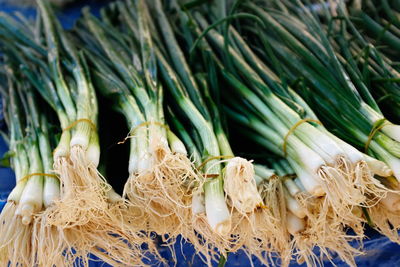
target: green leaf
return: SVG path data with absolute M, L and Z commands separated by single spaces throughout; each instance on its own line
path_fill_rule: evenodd
M 7 168 L 11 167 L 10 160 L 10 158 L 15 156 L 15 152 L 11 151 L 7 151 L 0 160 L 0 165 L 1 167 L 5 167 Z

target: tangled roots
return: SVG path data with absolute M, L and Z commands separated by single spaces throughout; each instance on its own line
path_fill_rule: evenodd
M 103 221 L 102 224 L 93 220 L 84 225 L 67 228 L 59 226 L 50 225 L 45 221 L 47 216 L 37 216 L 34 221 L 32 233 L 33 239 L 33 249 L 36 253 L 37 262 L 39 266 L 73 266 L 74 262 L 78 261 L 87 267 L 92 254 L 112 266 L 143 265 L 143 261 L 148 253 L 152 253 L 157 256 L 157 251 L 153 243 L 148 237 L 137 232 L 131 232 L 121 227 L 116 226 L 113 220 L 107 222 Z M 148 244 L 148 249 L 144 251 L 141 247 L 143 243 Z
M 123 200 L 118 198 L 113 194 L 109 194 L 111 188 L 93 165 L 86 158 L 85 152 L 80 146 L 76 146 L 71 149 L 70 159 L 63 158 L 58 160 L 55 165 L 62 184 L 61 197 L 35 219 L 34 231 L 37 241 L 36 248 L 39 259 L 45 260 L 47 265 L 50 261 L 55 264 L 62 262 L 65 266 L 71 266 L 74 261 L 78 259 L 83 263 L 87 263 L 91 254 L 114 266 L 138 264 L 142 263 L 143 252 L 140 247 L 142 243 L 149 242 L 149 251 L 152 247 L 150 239 L 143 235 L 139 235 L 137 227 L 133 229 L 124 216 L 128 210 Z
M 399 230 L 400 228 L 400 199 L 399 195 L 391 192 L 389 192 L 385 198 L 379 203 L 368 210 L 369 215 L 372 223 L 375 229 L 387 237 L 393 242 L 400 244 Z
M 254 221 L 253 234 L 253 241 L 248 241 L 245 245 L 248 249 L 249 253 L 254 253 L 260 260 L 266 264 L 276 262 L 276 254 L 279 254 L 281 262 L 280 265 L 285 266 L 289 264 L 291 256 L 290 255 L 290 236 L 287 232 L 286 219 L 287 214 L 286 207 L 285 192 L 282 182 L 278 176 L 272 176 L 268 181 L 264 181 L 259 187 L 259 191 L 264 203 L 265 204 L 257 209 L 252 216 Z
M 366 198 L 360 190 L 356 186 L 356 184 L 352 176 L 353 176 L 352 172 L 345 171 L 344 173 L 343 169 L 350 169 L 347 167 L 336 168 L 328 166 L 322 166 L 318 172 L 318 175 L 322 183 L 321 183 L 326 193 L 326 197 L 325 200 L 329 202 L 329 204 L 340 217 L 345 218 L 351 214 L 354 206 L 358 206 L 365 202 Z M 343 159 L 339 161 L 345 166 L 347 166 L 347 162 Z
M 354 170 L 354 177 L 356 186 L 364 195 L 368 196 L 368 201 L 362 206 L 367 207 L 371 207 L 377 204 L 381 199 L 385 198 L 389 190 L 378 180 L 374 178 L 374 174 L 369 168 L 365 161 L 360 161 L 355 165 Z
M 269 181 L 263 182 L 262 186 L 265 188 L 261 191 L 262 197 L 266 206 L 263 210 L 263 214 L 265 227 L 264 231 L 270 231 L 265 233 L 272 238 L 269 241 L 274 251 L 278 251 L 280 253 L 283 263 L 288 262 L 288 258 L 290 258 L 289 243 L 290 237 L 286 230 L 287 226 L 286 225 L 286 204 L 285 193 L 283 185 L 281 180 L 276 176 L 272 176 Z
M 14 202 L 7 202 L 0 216 L 0 262 L 2 266 L 30 266 L 34 262 L 35 256 L 32 252 L 31 245 L 31 226 L 23 224 L 20 216 L 15 215 L 17 208 Z
M 350 191 L 346 192 L 348 198 L 348 204 L 356 206 L 360 205 L 364 207 L 370 207 L 378 203 L 381 199 L 385 197 L 387 192 L 389 191 L 380 181 L 375 178 L 373 173 L 368 165 L 365 161 L 360 161 L 355 164 L 349 163 L 345 158 L 341 157 L 336 161 L 335 168 L 346 178 L 347 182 L 342 185 L 346 185 Z M 368 198 L 362 199 L 361 195 Z M 358 194 L 353 191 L 358 190 Z M 353 198 L 350 196 L 354 196 Z M 363 200 L 364 202 L 360 202 Z
M 354 257 L 363 253 L 361 251 L 362 240 L 364 236 L 362 224 L 360 221 L 361 215 L 354 212 L 347 215 L 351 216 L 345 220 L 335 212 L 325 197 L 316 198 L 301 193 L 297 195 L 297 199 L 301 205 L 306 209 L 306 226 L 305 230 L 293 236 L 292 244 L 293 254 L 300 262 L 305 261 L 310 266 L 320 265 L 324 259 L 332 260 L 335 255 L 351 266 L 355 266 Z M 355 230 L 355 235 L 348 235 L 345 228 L 346 224 Z M 353 247 L 348 243 L 353 240 L 359 243 L 359 248 Z M 318 247 L 318 254 L 313 248 Z
M 47 223 L 57 226 L 68 227 L 73 227 L 79 225 L 85 225 L 93 218 L 104 215 L 108 208 L 106 192 L 110 190 L 110 187 L 105 180 L 97 171 L 86 158 L 85 152 L 81 147 L 77 146 L 71 149 L 70 160 L 63 158 L 59 159 L 55 164 L 56 171 L 59 175 L 61 183 L 61 195 L 59 200 L 55 201 L 52 207 L 47 213 Z
M 333 263 L 333 258 L 339 257 L 342 261 L 346 262 L 350 266 L 356 266 L 355 262 L 354 257 L 363 254 L 357 249 L 352 247 L 346 240 L 345 234 L 340 237 L 332 238 L 331 240 L 325 239 L 322 245 L 318 238 L 314 235 L 309 235 L 307 230 L 304 232 L 293 235 L 292 244 L 294 253 L 293 254 L 296 259 L 298 263 L 306 262 L 307 266 L 323 266 L 323 262 L 327 260 Z M 318 246 L 318 252 L 314 249 Z
M 278 177 L 266 181 L 260 185 L 258 194 L 262 197 L 264 203 L 258 203 L 258 207 L 250 212 L 244 213 L 231 206 L 232 225 L 230 235 L 226 236 L 221 236 L 215 233 L 210 227 L 204 214 L 198 214 L 194 216 L 193 227 L 192 232 L 186 231 L 190 234 L 183 237 L 193 244 L 197 252 L 201 254 L 203 261 L 208 265 L 218 261 L 220 253 L 230 252 L 234 253 L 242 249 L 248 257 L 255 256 L 266 265 L 270 264 L 277 261 L 277 255 L 281 253 L 282 265 L 287 265 L 290 260 L 290 236 L 288 235 L 284 221 L 286 212 L 284 193 L 282 184 Z
M 201 184 L 200 180 L 191 162 L 185 155 L 178 153 L 172 153 L 167 146 L 160 144 L 152 149 L 153 166 L 149 169 L 138 174 L 131 174 L 124 188 L 124 194 L 128 199 L 131 206 L 143 211 L 136 211 L 148 220 L 150 228 L 160 234 L 168 234 L 173 236 L 177 236 L 183 224 L 191 223 L 191 206 L 192 188 Z

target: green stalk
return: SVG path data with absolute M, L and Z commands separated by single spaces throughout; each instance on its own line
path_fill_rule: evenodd
M 369 32 L 376 38 L 377 38 L 394 49 L 399 49 L 400 45 L 400 39 L 390 32 L 389 32 L 382 26 L 375 21 L 369 16 L 366 13 L 362 12 L 356 12 L 354 15 L 357 17 L 361 18 L 366 29 Z
M 156 53 L 162 76 L 168 88 L 180 109 L 184 112 L 199 134 L 204 148 L 202 155 L 204 156 L 203 161 L 210 157 L 220 156 L 219 144 L 215 134 L 211 123 L 206 120 L 190 99 L 188 95 L 186 95 L 181 83 L 175 73 L 158 50 Z M 209 160 L 203 168 L 205 174 L 210 175 L 217 175 L 217 178 L 212 178 L 204 184 L 205 200 L 206 213 L 208 222 L 213 230 L 219 234 L 225 236 L 229 234 L 231 228 L 230 215 L 225 199 L 223 185 L 223 179 L 220 164 L 215 160 Z
M 139 171 L 139 160 L 143 152 L 147 151 L 148 147 L 148 140 L 146 127 L 141 127 L 137 128 L 139 125 L 145 122 L 145 116 L 142 112 L 136 100 L 129 92 L 129 90 L 122 81 L 112 74 L 111 70 L 105 69 L 103 65 L 101 68 L 100 62 L 96 61 L 96 66 L 98 70 L 94 72 L 97 87 L 102 93 L 104 95 L 114 100 L 114 107 L 123 114 L 126 119 L 131 131 L 135 130 L 135 132 L 129 133 L 134 136 L 131 140 L 130 148 L 129 165 L 128 169 L 130 174 L 135 173 Z
M 48 50 L 49 50 L 47 54 L 53 81 L 55 81 L 57 92 L 68 116 L 70 122 L 73 122 L 76 118 L 76 111 L 74 102 L 71 97 L 70 91 L 69 91 L 63 76 L 61 69 L 60 57 L 59 52 L 59 45 L 56 37 L 57 35 L 54 28 L 54 21 L 52 21 L 51 16 L 49 11 L 49 7 L 47 2 L 42 0 L 38 0 L 38 4 L 42 17 L 45 29 L 45 33 Z
M 204 146 L 204 150 L 203 155 L 207 155 L 207 157 L 219 156 L 220 154 L 218 142 L 216 137 L 213 131 L 212 125 L 206 120 L 196 107 L 191 101 L 185 94 L 181 84 L 174 72 L 163 57 L 158 51 L 157 54 L 160 69 L 165 81 L 177 103 L 187 116 L 198 132 L 202 140 Z M 218 164 L 214 164 L 215 160 L 214 160 L 207 163 L 205 167 L 206 171 L 210 167 L 211 167 L 208 171 L 212 174 L 221 174 L 221 169 Z
M 21 221 L 25 224 L 29 224 L 31 222 L 33 214 L 41 210 L 43 203 L 43 176 L 36 175 L 29 178 L 28 179 L 20 199 L 19 214 L 23 217 Z M 30 160 L 29 174 L 39 173 L 43 173 L 43 169 L 39 150 L 37 141 L 30 139 L 27 144 L 27 153 Z
M 42 133 L 40 133 L 38 137 L 39 139 L 39 148 L 43 165 L 43 169 L 44 173 L 48 174 L 52 174 L 53 166 L 52 154 L 51 147 L 49 142 L 49 138 L 48 123 L 45 116 L 41 116 L 41 127 Z M 44 177 L 43 198 L 43 202 L 45 207 L 50 206 L 55 200 L 59 198 L 60 194 L 60 182 L 58 178 L 46 176 Z
M 152 39 L 149 27 L 149 19 L 146 19 L 146 14 L 147 8 L 144 0 L 140 0 L 137 4 L 137 8 L 139 32 L 140 46 L 141 47 L 140 52 L 142 60 L 142 64 L 144 69 L 144 75 L 150 98 L 155 102 L 156 109 L 154 113 L 155 118 L 148 118 L 149 122 L 154 120 L 160 123 L 164 124 L 163 99 L 163 90 L 162 86 L 158 83 L 157 76 L 157 61 L 154 49 L 154 45 Z M 167 132 L 164 127 L 155 125 L 149 129 L 154 130 L 157 138 L 160 136 L 164 139 L 166 139 L 168 135 L 172 139 L 174 144 L 178 143 L 177 138 L 174 137 L 172 132 Z M 161 142 L 166 142 L 166 140 L 162 140 Z M 149 134 L 152 136 L 152 133 Z
M 22 193 L 25 187 L 27 181 L 26 179 L 20 182 L 20 180 L 29 174 L 29 158 L 25 149 L 25 143 L 26 141 L 24 137 L 23 128 L 22 122 L 20 118 L 20 105 L 17 101 L 17 89 L 15 84 L 13 80 L 13 73 L 7 73 L 7 82 L 8 90 L 7 95 L 2 96 L 7 100 L 6 105 L 5 114 L 8 118 L 9 127 L 10 135 L 10 150 L 14 152 L 15 157 L 13 157 L 11 161 L 15 169 L 16 187 L 12 191 L 8 197 L 8 201 L 19 203 Z
M 146 117 L 152 117 L 156 108 L 154 106 L 156 103 L 150 99 L 142 82 L 140 78 L 133 63 L 123 62 L 127 60 L 119 55 L 111 44 L 108 40 L 106 33 L 100 26 L 100 22 L 95 18 L 89 14 L 85 14 L 85 20 L 90 30 L 96 37 L 96 39 L 100 44 L 110 61 L 118 72 L 122 77 L 124 81 L 142 106 L 142 108 L 146 114 Z
M 188 149 L 190 158 L 194 161 L 195 166 L 200 166 L 202 162 L 201 160 L 201 156 L 199 150 L 189 134 L 186 130 L 183 125 L 178 119 L 171 109 L 169 107 L 168 109 L 170 116 L 169 115 L 169 120 L 180 137 L 184 143 L 186 148 Z
M 13 151 L 15 151 L 16 156 L 12 158 L 12 163 L 15 174 L 16 181 L 16 185 L 10 193 L 7 200 L 15 203 L 19 203 L 22 194 L 25 188 L 27 181 L 28 180 L 21 181 L 20 183 L 21 178 L 26 177 L 24 176 L 28 175 L 29 169 L 29 162 L 27 154 L 25 150 L 22 145 L 17 145 Z
M 161 1 L 157 0 L 155 2 L 155 9 L 159 26 L 165 41 L 172 64 L 186 89 L 188 93 L 191 100 L 207 121 L 211 118 L 209 113 L 205 107 L 205 104 L 200 96 L 200 91 L 197 85 L 190 69 L 186 61 L 182 51 L 179 46 L 176 40 L 170 25 L 161 5 Z

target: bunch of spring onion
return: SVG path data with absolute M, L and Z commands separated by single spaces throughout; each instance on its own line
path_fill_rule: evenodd
M 269 169 L 262 165 L 253 165 L 252 169 L 243 158 L 237 157 L 228 161 L 224 160 L 221 164 L 226 164 L 223 170 L 224 178 L 224 190 L 230 215 L 231 227 L 229 234 L 216 236 L 214 231 L 210 231 L 209 227 L 206 223 L 204 216 L 206 212 L 203 191 L 193 196 L 192 208 L 194 223 L 193 228 L 199 235 L 201 242 L 197 241 L 197 235 L 191 237 L 191 232 L 182 236 L 193 244 L 196 250 L 202 253 L 209 264 L 208 255 L 213 255 L 212 259 L 216 259 L 215 247 L 221 252 L 235 252 L 241 249 L 250 257 L 256 256 L 262 262 L 267 265 L 274 261 L 271 256 L 279 252 L 282 259 L 288 262 L 291 258 L 289 240 L 284 222 L 286 213 L 281 212 L 287 208 L 280 179 L 274 174 L 273 170 Z M 168 118 L 171 126 L 175 129 L 185 144 L 194 155 L 201 149 L 201 143 L 196 134 L 184 119 L 180 120 L 170 109 Z M 258 200 L 251 209 L 243 210 L 242 203 L 249 205 L 250 201 L 244 202 L 247 198 Z M 258 187 L 254 190 L 253 183 Z M 201 162 L 195 162 L 198 167 Z M 233 177 L 237 179 L 228 180 Z M 232 195 L 233 191 L 237 195 Z
M 330 21 L 325 28 L 318 22 L 316 15 L 305 9 L 299 1 L 296 7 L 287 4 L 285 10 L 262 9 L 253 5 L 247 7 L 253 11 L 266 23 L 271 26 L 272 30 L 260 35 L 259 47 L 264 48 L 258 50 L 259 56 L 266 59 L 271 58 L 270 64 L 275 71 L 276 75 L 300 88 L 300 93 L 327 127 L 339 137 L 355 146 L 365 150 L 371 157 L 367 157 L 367 163 L 372 158 L 380 159 L 380 166 L 384 162 L 389 168 L 384 173 L 369 164 L 371 169 L 376 175 L 373 179 L 373 184 L 379 186 L 374 182 L 379 181 L 385 192 L 382 201 L 376 202 L 381 198 L 371 192 L 368 193 L 364 204 L 366 208 L 381 207 L 387 211 L 383 213 L 397 213 L 398 207 L 398 198 L 396 181 L 391 183 L 393 174 L 398 180 L 398 132 L 399 126 L 391 123 L 383 116 L 371 94 L 367 84 L 360 78 L 360 70 L 353 65 L 346 68 L 338 58 L 329 39 L 329 26 L 335 25 Z M 248 34 L 255 36 L 253 32 Z M 277 64 L 278 61 L 285 64 Z M 397 222 L 394 228 L 398 227 Z M 350 64 L 355 64 L 349 60 Z
M 1 239 L 0 252 L 0 263 L 7 267 L 8 263 L 12 266 L 42 264 L 48 260 L 43 258 L 41 244 L 36 216 L 53 204 L 60 194 L 59 181 L 56 175 L 52 172 L 51 137 L 46 116 L 39 113 L 36 101 L 31 87 L 25 83 L 18 81 L 22 78 L 8 66 L 4 69 L 7 77 L 6 82 L 0 85 L 3 103 L 5 103 L 5 117 L 8 127 L 9 137 L 10 159 L 12 167 L 15 172 L 16 186 L 10 194 L 5 207 L 0 216 L 0 235 Z
M 53 153 L 55 173 L 59 175 L 61 183 L 60 198 L 44 211 L 40 218 L 40 239 L 43 254 L 40 259 L 51 265 L 70 265 L 78 258 L 87 264 L 91 253 L 111 264 L 141 264 L 143 255 L 140 246 L 148 238 L 125 226 L 120 205 L 122 199 L 111 188 L 97 170 L 100 154 L 97 129 L 97 102 L 84 57 L 77 51 L 67 38 L 45 2 L 39 0 L 40 17 L 45 28 L 38 28 L 34 31 L 24 30 L 23 25 L 12 19 L 3 16 L 1 25 L 2 33 L 9 33 L 4 40 L 4 53 L 18 62 L 26 80 L 30 82 L 54 111 L 59 119 L 61 136 L 57 146 Z M 45 45 L 41 42 L 42 33 L 45 38 Z
M 375 41 L 369 37 L 369 31 L 365 34 L 361 33 L 364 27 L 359 27 L 357 21 L 353 24 L 346 12 L 345 6 L 341 3 L 337 10 L 337 14 L 342 14 L 345 19 L 337 22 L 340 26 L 341 34 L 333 35 L 338 37 L 330 40 L 335 49 L 338 57 L 342 62 L 345 60 L 348 62 L 345 66 L 350 72 L 354 73 L 351 77 L 353 81 L 361 80 L 366 86 L 385 116 L 399 123 L 399 118 L 398 114 L 399 108 L 398 104 L 399 88 L 398 81 L 400 77 L 396 63 L 392 60 L 396 60 L 396 53 L 392 51 L 394 47 L 384 45 L 382 48 L 377 47 L 380 43 L 385 44 L 384 38 Z M 379 204 L 368 210 L 375 229 L 387 236 L 393 241 L 399 243 L 400 239 L 398 232 L 400 225 L 399 217 L 400 211 L 400 199 L 398 195 L 393 193 L 388 193 L 388 196 Z M 396 11 L 389 9 L 389 1 L 382 1 L 381 6 L 381 10 L 384 14 L 381 21 L 385 25 L 384 29 L 381 29 L 381 34 L 390 36 L 393 31 L 399 26 L 398 19 L 394 15 Z M 393 189 L 400 189 L 398 181 L 393 179 L 385 182 L 387 187 Z M 362 16 L 367 22 L 372 23 L 371 28 L 375 31 L 374 23 L 370 21 L 369 16 L 357 10 L 357 14 Z M 389 26 L 390 23 L 394 25 Z
M 298 126 L 293 133 L 285 137 L 291 127 L 300 121 L 303 114 L 297 108 L 305 103 L 298 97 L 301 104 L 287 105 L 278 92 L 284 90 L 269 70 L 265 68 L 250 49 L 240 41 L 240 35 L 236 34 L 239 43 L 228 49 L 228 56 L 231 61 L 224 65 L 233 64 L 234 70 L 228 71 L 220 66 L 223 74 L 236 95 L 221 94 L 227 98 L 227 103 L 235 108 L 239 113 L 244 111 L 240 107 L 247 107 L 260 123 L 255 125 L 268 126 L 261 128 L 255 128 L 254 124 L 248 125 L 252 129 L 259 131 L 274 152 L 290 159 L 296 167 L 301 181 L 309 194 L 320 200 L 318 209 L 314 208 L 313 213 L 317 217 L 314 235 L 316 239 L 322 242 L 326 241 L 321 234 L 326 227 L 331 227 L 334 234 L 330 235 L 329 243 L 320 247 L 328 247 L 332 250 L 339 253 L 341 257 L 349 263 L 353 263 L 352 251 L 346 246 L 348 237 L 344 232 L 343 225 L 349 225 L 357 230 L 359 239 L 363 234 L 360 223 L 364 220 L 360 217 L 359 206 L 363 206 L 366 199 L 365 193 L 376 195 L 376 201 L 386 196 L 386 190 L 377 180 L 373 179 L 370 168 L 379 173 L 387 176 L 389 171 L 386 165 L 359 152 L 354 148 L 326 131 L 323 127 L 313 123 L 303 123 Z M 226 53 L 226 45 L 222 36 L 212 29 L 208 28 L 206 32 L 209 39 L 220 55 Z M 198 13 L 194 15 L 204 30 L 208 27 L 207 21 Z M 305 253 L 305 258 L 313 256 L 311 249 L 314 245 L 318 245 L 318 241 L 309 243 L 309 248 Z M 287 156 L 281 149 L 286 138 Z M 322 255 L 329 252 L 323 249 Z M 188 25 L 193 25 L 193 21 L 189 21 Z M 320 211 L 329 209 L 326 213 Z
M 367 100 L 370 105 L 381 108 L 385 108 L 386 101 L 395 103 L 384 110 L 386 113 L 396 115 L 392 117 L 396 120 L 397 106 L 396 97 L 400 88 L 396 82 L 400 75 L 395 69 L 394 63 L 389 59 L 389 55 L 382 49 L 375 47 L 363 33 L 353 24 L 343 3 L 341 3 L 337 8 L 325 13 L 324 19 L 331 22 L 330 27 L 326 29 L 326 34 L 330 33 L 331 38 L 329 40 L 335 50 L 336 55 L 347 71 L 351 80 L 356 84 L 361 86 L 364 84 L 370 94 L 370 98 Z M 399 242 L 399 236 L 397 230 L 400 226 L 398 218 L 400 210 L 399 206 L 400 202 L 399 196 L 393 192 L 389 192 L 386 198 L 380 203 L 369 209 L 369 214 L 374 227 L 395 242 Z M 392 176 L 392 179 L 381 180 L 385 185 L 392 190 L 399 189 L 398 183 Z M 336 19 L 332 20 L 336 16 L 341 16 L 341 20 Z M 388 3 L 384 1 L 383 5 L 386 6 Z
M 275 63 L 274 68 L 278 68 L 284 79 L 294 79 L 300 76 L 304 79 L 303 83 L 307 82 L 313 85 L 313 95 L 321 96 L 325 93 L 325 97 L 321 99 L 320 106 L 325 98 L 334 103 L 333 111 L 343 108 L 350 109 L 354 112 L 343 112 L 342 116 L 333 119 L 347 125 L 350 131 L 353 124 L 358 125 L 360 133 L 355 133 L 353 137 L 345 132 L 339 136 L 357 145 L 365 145 L 368 135 L 374 123 L 384 118 L 380 113 L 378 108 L 371 98 L 364 84 L 360 82 L 356 84 L 352 82 L 343 67 L 335 56 L 333 49 L 321 27 L 307 10 L 303 8 L 299 15 L 307 19 L 305 23 L 300 24 L 300 20 L 294 16 L 290 17 L 286 14 L 278 11 L 268 12 L 251 4 L 250 8 L 274 29 L 274 34 L 263 34 L 265 49 L 273 49 L 278 60 L 285 57 L 285 62 L 291 62 L 285 65 Z M 396 142 L 398 126 L 386 121 L 383 128 L 375 135 L 369 147 L 377 153 L 384 155 L 381 148 L 396 154 Z M 397 168 L 393 161 L 388 158 L 384 160 L 392 169 L 395 175 Z M 312 38 L 306 34 L 306 30 L 319 35 Z M 363 99 L 368 99 L 368 105 Z M 267 56 L 266 52 L 262 55 Z
M 289 241 L 292 255 L 290 256 L 296 259 L 299 264 L 305 262 L 309 266 L 314 266 L 318 264 L 335 259 L 337 255 L 328 252 L 342 251 L 341 259 L 351 263 L 353 255 L 358 255 L 359 251 L 346 241 L 346 235 L 337 227 L 324 227 L 324 230 L 318 228 L 319 227 L 318 219 L 313 212 L 313 208 L 320 206 L 318 198 L 309 199 L 306 204 L 301 196 L 306 196 L 308 195 L 299 178 L 287 160 L 280 160 L 271 162 L 272 167 L 281 178 L 284 186 L 284 195 L 286 202 L 286 228 L 291 237 Z M 323 250 L 329 250 L 319 256 L 309 251 L 313 246 L 318 247 Z M 323 236 L 316 237 L 316 233 L 323 232 Z M 319 212 L 325 213 L 330 212 L 327 210 L 319 210 Z M 339 245 L 344 247 L 339 249 Z M 326 218 L 329 220 L 329 216 Z

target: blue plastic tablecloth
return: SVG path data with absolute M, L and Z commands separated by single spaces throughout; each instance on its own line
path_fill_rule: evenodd
M 387 266 L 389 267 L 400 266 L 400 246 L 391 242 L 386 238 L 373 231 L 369 231 L 369 239 L 365 240 L 365 255 L 356 258 L 358 266 Z M 168 249 L 164 248 L 160 244 L 160 253 L 168 262 L 170 266 L 202 266 L 203 264 L 198 256 L 196 256 L 193 248 L 188 244 L 181 245 L 178 241 L 175 247 L 177 255 L 176 261 L 172 258 Z M 80 9 L 85 5 L 89 5 L 93 14 L 98 14 L 99 10 L 107 1 L 85 0 L 87 1 L 76 1 L 78 4 L 71 5 L 58 15 L 64 28 L 71 28 L 74 22 L 80 15 Z M 0 212 L 5 204 L 6 197 L 15 185 L 14 174 L 9 168 L 0 167 Z M 12 13 L 17 11 L 28 17 L 34 17 L 36 13 L 34 8 L 17 8 L 4 3 L 4 0 L 0 0 L 0 12 Z M 229 255 L 226 266 L 250 266 L 249 258 L 243 253 L 239 252 L 234 254 Z M 0 159 L 7 150 L 7 147 L 3 139 L 0 136 Z M 91 261 L 89 265 L 95 267 L 100 266 L 109 266 L 99 261 Z M 254 266 L 261 266 L 260 262 L 255 259 L 252 260 Z M 338 261 L 333 262 L 339 266 L 347 266 Z M 2 127 L 3 121 L 0 113 L 0 127 Z M 303 266 L 293 262 L 290 266 Z M 332 263 L 327 262 L 324 266 L 333 266 Z M 154 265 L 158 264 L 154 262 Z

